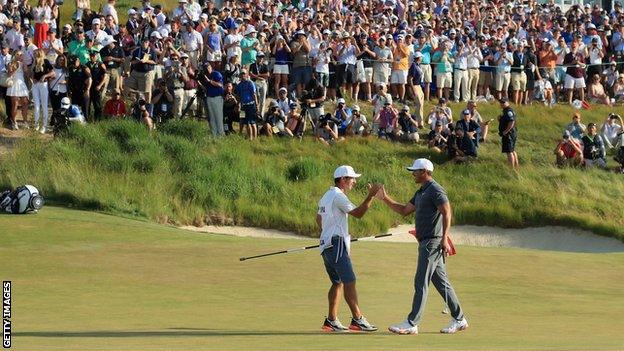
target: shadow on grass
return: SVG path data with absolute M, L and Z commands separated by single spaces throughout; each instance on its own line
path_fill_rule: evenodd
M 265 330 L 227 330 L 194 328 L 169 328 L 165 330 L 147 331 L 63 331 L 19 332 L 13 333 L 14 336 L 23 337 L 62 338 L 125 338 L 148 337 L 223 337 L 256 336 L 291 336 L 336 335 L 366 335 L 371 333 L 358 332 L 328 333 L 320 330 L 308 331 L 287 331 Z M 373 334 L 374 335 L 391 334 L 388 332 L 381 331 Z M 434 335 L 440 333 L 430 333 Z M 425 331 L 424 334 L 429 334 Z

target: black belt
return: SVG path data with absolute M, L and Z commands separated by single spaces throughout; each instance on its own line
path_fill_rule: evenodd
M 455 69 L 453 70 L 465 71 L 468 69 L 453 68 Z

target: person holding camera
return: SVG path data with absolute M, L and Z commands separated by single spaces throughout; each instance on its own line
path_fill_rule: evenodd
M 443 122 L 437 122 L 434 127 L 434 129 L 429 132 L 428 137 L 428 148 L 437 153 L 445 153 L 447 149 L 448 141 L 450 135 L 448 131 L 444 129 Z
M 386 102 L 386 103 L 380 113 L 379 120 L 379 124 L 378 137 L 384 139 L 388 139 L 392 140 L 395 139 L 397 133 L 398 119 L 398 111 L 394 108 L 390 102 Z
M 260 130 L 260 133 L 268 136 L 272 136 L 275 134 L 279 136 L 283 136 L 286 134 L 285 127 L 286 117 L 284 113 L 279 107 L 276 101 L 272 100 L 269 105 L 269 109 L 264 116 L 264 124 Z
M 600 135 L 597 134 L 597 127 L 595 123 L 588 123 L 587 133 L 580 139 L 583 145 L 583 156 L 585 168 L 590 168 L 597 166 L 600 168 L 606 168 L 606 151 L 604 142 Z
M 172 51 L 170 58 L 172 64 L 168 67 L 166 69 L 164 78 L 168 85 L 168 87 L 173 93 L 174 100 L 173 107 L 173 114 L 174 118 L 180 118 L 184 107 L 183 104 L 185 92 L 184 91 L 184 87 L 185 83 L 188 79 L 186 68 L 183 67 L 179 59 L 180 54 L 176 51 Z
M 402 109 L 398 116 L 398 125 L 400 126 L 400 130 L 397 134 L 402 141 L 413 142 L 415 143 L 419 141 L 418 127 L 418 123 L 416 119 L 410 113 L 409 107 L 406 104 Z
M 329 113 L 319 119 L 318 125 L 316 129 L 316 139 L 325 145 L 330 145 L 330 143 L 334 143 L 340 140 L 338 132 L 338 126 L 339 122 L 334 119 Z
M 323 104 L 326 98 L 326 89 L 320 82 L 314 74 L 306 85 L 305 88 L 305 93 L 301 95 L 301 99 L 303 100 L 305 109 L 306 109 L 309 116 L 315 124 L 324 114 L 324 109 Z
M 351 117 L 346 131 L 346 135 L 352 135 L 369 136 L 371 129 L 367 121 L 367 117 L 362 114 L 358 105 L 354 105 L 351 110 Z
M 562 140 L 558 143 L 554 151 L 556 158 L 556 162 L 557 166 L 580 166 L 583 162 L 583 152 L 581 144 L 575 139 L 571 137 L 571 133 L 566 129 L 563 134 Z
M 452 113 L 451 109 L 447 106 L 447 102 L 445 98 L 440 98 L 438 104 L 439 105 L 434 106 L 430 113 L 428 117 L 428 123 L 433 131 L 435 126 L 438 122 L 443 124 L 443 129 L 448 130 L 448 125 L 453 122 Z

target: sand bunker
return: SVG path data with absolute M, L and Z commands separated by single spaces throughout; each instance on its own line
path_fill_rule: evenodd
M 595 253 L 608 252 L 624 252 L 624 243 L 616 239 L 599 236 L 587 231 L 560 227 L 540 227 L 520 229 L 509 229 L 468 225 L 464 226 L 453 226 L 451 233 L 454 244 L 461 245 L 488 247 L 510 247 L 558 251 Z M 200 227 L 186 226 L 181 228 L 198 232 L 212 233 L 248 237 L 294 239 L 313 239 L 290 233 L 276 230 L 231 226 L 208 226 Z M 394 236 L 376 239 L 376 241 L 416 243 L 414 237 L 407 232 L 414 228 L 410 225 L 402 225 L 388 230 Z

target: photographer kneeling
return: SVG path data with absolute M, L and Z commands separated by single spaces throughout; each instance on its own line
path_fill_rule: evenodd
M 79 106 L 71 104 L 71 101 L 69 97 L 63 97 L 61 101 L 60 109 L 53 112 L 52 119 L 52 124 L 54 136 L 58 136 L 66 131 L 71 123 L 76 123 L 85 124 L 85 118 Z
M 341 140 L 338 134 L 338 126 L 339 122 L 328 113 L 320 118 L 316 130 L 316 139 L 326 145 L 330 145 L 330 143 L 334 143 Z
M 400 131 L 396 132 L 401 141 L 411 142 L 415 143 L 419 141 L 419 136 L 417 128 L 418 127 L 418 123 L 414 117 L 410 113 L 409 107 L 406 104 L 402 109 L 402 110 L 399 114 L 398 119 L 398 123 L 400 127 Z
M 285 136 L 285 127 L 286 117 L 284 113 L 278 106 L 277 101 L 273 100 L 269 103 L 269 108 L 264 117 L 265 122 L 259 131 L 261 135 L 273 136 L 275 133 L 279 136 Z

